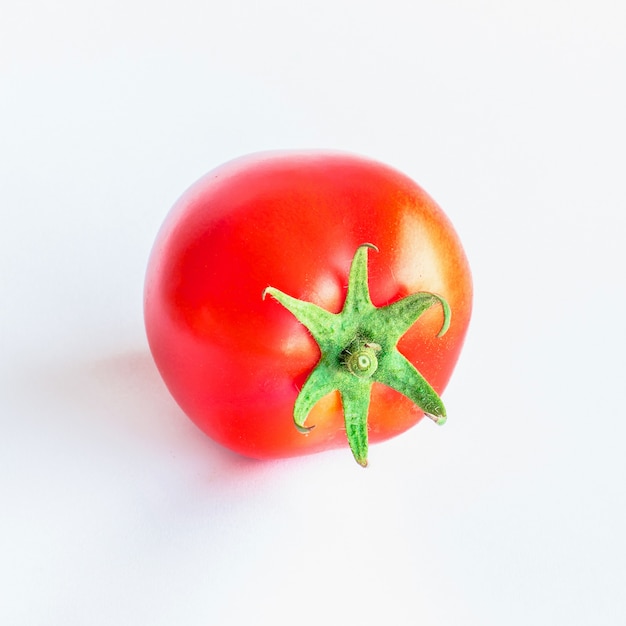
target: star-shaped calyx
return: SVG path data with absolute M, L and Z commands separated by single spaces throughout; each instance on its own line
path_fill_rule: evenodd
M 315 426 L 305 426 L 305 422 L 312 408 L 321 398 L 335 390 L 340 392 L 344 415 L 347 438 L 356 461 L 363 466 L 367 466 L 368 444 L 368 429 L 367 422 L 371 391 L 374 382 L 381 383 L 405 395 L 439 425 L 446 421 L 445 408 L 439 396 L 421 374 L 397 349 L 397 342 L 425 311 L 435 304 L 441 304 L 445 318 L 438 336 L 442 336 L 448 329 L 450 322 L 450 307 L 443 297 L 427 292 L 417 292 L 386 306 L 376 308 L 371 301 L 368 284 L 367 249 L 378 250 L 374 245 L 365 243 L 357 249 L 351 264 L 347 294 L 342 312 L 334 314 L 312 303 L 296 299 L 272 287 L 268 287 L 263 295 L 269 294 L 295 316 L 309 331 L 319 346 L 322 356 L 300 391 L 294 406 L 294 424 L 303 434 L 308 432 Z

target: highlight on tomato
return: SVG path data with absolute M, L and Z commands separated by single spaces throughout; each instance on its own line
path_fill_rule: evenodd
M 161 376 L 175 400 L 194 423 L 212 439 L 242 455 L 260 459 L 288 457 L 348 446 L 359 465 L 367 466 L 369 445 L 402 434 L 426 416 L 441 425 L 447 418 L 441 398 L 460 353 L 471 315 L 472 291 L 470 269 L 460 241 L 447 216 L 417 184 L 397 170 L 371 159 L 337 152 L 305 151 L 260 153 L 239 158 L 213 170 L 190 187 L 172 208 L 159 232 L 148 263 L 144 295 L 144 315 L 149 346 Z

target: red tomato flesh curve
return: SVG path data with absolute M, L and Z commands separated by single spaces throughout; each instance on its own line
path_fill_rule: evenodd
M 411 428 L 427 413 L 436 421 L 445 422 L 445 409 L 430 396 L 425 400 L 405 381 L 393 388 L 394 378 L 408 360 L 408 382 L 413 368 L 438 398 L 448 383 L 466 335 L 472 304 L 471 272 L 460 241 L 444 211 L 414 182 L 399 171 L 370 159 L 342 153 L 309 151 L 264 153 L 239 158 L 213 170 L 190 187 L 172 208 L 159 232 L 148 263 L 144 294 L 144 317 L 150 349 L 163 380 L 182 410 L 212 439 L 243 455 L 260 459 L 280 458 L 349 446 L 360 465 L 367 465 L 367 444 L 383 441 Z M 414 302 L 415 320 L 387 322 L 397 314 L 406 317 Z M 308 403 L 298 398 L 302 389 L 312 390 Z M 329 332 L 345 345 L 330 345 Z M 307 415 L 294 416 L 297 401 Z M 337 330 L 324 332 L 325 324 L 336 324 Z M 372 304 L 366 310 L 357 296 Z M 407 304 L 390 307 L 408 297 Z M 392 328 L 399 337 L 387 336 Z M 347 297 L 349 283 L 354 298 Z

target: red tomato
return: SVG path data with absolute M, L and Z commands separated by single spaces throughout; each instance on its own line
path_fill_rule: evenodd
M 399 434 L 416 424 L 426 411 L 439 421 L 445 420 L 445 409 L 415 404 L 411 390 L 394 390 L 387 380 L 398 372 L 398 359 L 405 358 L 438 395 L 444 390 L 458 357 L 470 319 L 472 295 L 470 271 L 460 241 L 444 213 L 416 183 L 394 169 L 374 161 L 352 155 L 312 151 L 257 154 L 241 158 L 217 168 L 195 183 L 175 204 L 158 234 L 147 268 L 144 307 L 147 336 L 155 362 L 169 390 L 184 411 L 209 437 L 240 454 L 261 459 L 294 456 L 348 445 L 348 438 L 364 437 L 365 452 L 350 440 L 354 455 L 363 466 L 367 461 L 367 441 L 378 442 Z M 337 321 L 345 303 L 349 279 L 365 301 L 371 296 L 370 319 L 378 319 L 382 310 L 412 294 L 435 294 L 411 323 L 398 322 L 397 337 L 384 337 L 388 323 L 353 322 L 364 309 L 360 304 L 351 307 L 350 324 Z M 329 324 L 338 322 L 343 343 L 327 358 L 316 336 L 335 333 L 309 328 L 284 304 L 296 300 L 311 303 L 333 315 L 320 314 Z M 294 420 L 294 410 L 300 391 L 316 369 L 339 368 L 337 384 L 324 379 L 307 403 L 305 414 Z M 381 373 L 360 381 L 352 375 L 371 361 L 379 357 Z M 350 415 L 357 410 L 366 421 L 351 436 Z M 364 385 L 362 400 L 351 401 L 352 393 L 340 385 Z M 367 354 L 359 355 L 349 369 L 347 365 L 355 340 Z M 438 336 L 447 317 L 445 303 L 451 312 L 447 333 Z M 354 256 L 354 277 L 349 273 Z

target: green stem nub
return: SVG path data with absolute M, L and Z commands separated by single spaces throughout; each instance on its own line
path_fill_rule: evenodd
M 445 408 L 438 395 L 418 371 L 397 349 L 398 341 L 426 310 L 437 303 L 442 307 L 444 318 L 438 338 L 449 329 L 451 313 L 447 302 L 442 296 L 426 292 L 415 293 L 389 305 L 378 308 L 372 304 L 369 293 L 367 263 L 367 249 L 378 250 L 371 244 L 362 244 L 356 251 L 350 269 L 347 292 L 343 310 L 338 314 L 333 314 L 311 303 L 296 299 L 272 287 L 265 289 L 263 296 L 269 294 L 296 317 L 309 331 L 318 344 L 321 352 L 321 358 L 302 388 L 294 406 L 294 423 L 300 432 L 307 433 L 314 427 L 304 425 L 311 408 L 324 396 L 337 389 L 341 396 L 348 442 L 355 458 L 360 465 L 367 466 L 368 442 L 368 413 L 372 383 L 377 382 L 392 388 L 408 397 L 429 417 L 440 424 L 445 423 Z
M 345 365 L 350 373 L 360 378 L 371 378 L 378 367 L 378 361 L 377 354 L 381 349 L 380 345 L 372 342 L 358 342 L 345 351 L 346 356 L 345 361 Z

